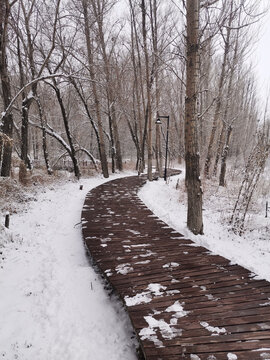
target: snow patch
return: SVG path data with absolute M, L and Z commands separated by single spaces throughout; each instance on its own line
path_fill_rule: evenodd
M 148 303 L 152 301 L 152 297 L 150 293 L 148 292 L 141 292 L 143 293 L 139 293 L 132 297 L 126 296 L 125 297 L 125 302 L 128 307 L 134 306 L 145 303 Z
M 147 339 L 147 340 L 152 341 L 157 345 L 156 343 L 157 337 L 158 330 L 162 338 L 166 339 L 166 340 L 175 338 L 176 336 L 180 336 L 182 335 L 182 331 L 181 329 L 177 329 L 172 326 L 163 320 L 164 319 L 159 320 L 155 319 L 152 315 L 149 315 L 144 317 L 144 318 L 148 324 L 148 327 L 142 329 L 139 334 L 142 339 L 143 340 Z M 158 346 L 163 346 L 161 341 Z
M 161 284 L 156 283 L 152 283 L 148 285 L 147 289 L 151 291 L 155 296 L 158 296 L 163 295 L 163 291 L 161 290 L 166 290 L 166 287 L 161 285 Z
M 151 244 L 135 244 L 130 246 L 133 248 L 146 247 L 152 246 L 151 245 Z
M 132 266 L 128 263 L 123 263 L 125 264 L 119 264 L 115 269 L 115 271 L 119 274 L 125 275 L 133 271 L 134 270 Z
M 127 296 L 125 297 L 125 301 L 127 306 L 135 306 L 144 303 L 148 303 L 152 301 L 152 296 L 161 296 L 165 293 L 162 291 L 166 290 L 166 287 L 161 285 L 161 284 L 156 283 L 152 283 L 147 286 L 146 291 L 139 293 L 132 297 Z
M 225 328 L 214 327 L 210 326 L 207 322 L 200 322 L 200 325 L 206 329 L 210 332 L 216 335 L 222 334 L 226 334 L 227 332 Z
M 179 266 L 180 266 L 180 264 L 175 262 L 169 262 L 171 263 L 167 263 L 163 265 L 163 268 L 171 268 L 169 269 L 174 268 L 175 268 Z
M 191 354 L 190 356 L 190 360 L 201 360 L 200 357 L 194 354 Z
M 180 293 L 180 291 L 176 289 L 174 290 L 170 290 L 166 291 L 166 295 L 169 296 L 174 295 Z
M 236 355 L 232 353 L 228 353 L 227 355 L 227 359 L 230 360 L 237 360 L 238 359 L 237 355 Z
M 140 235 L 141 233 L 137 231 L 131 229 L 127 229 L 125 230 L 135 235 Z
M 144 265 L 142 264 L 146 264 L 150 263 L 150 260 L 146 260 L 144 261 L 140 261 L 135 263 L 135 265 L 139 264 L 137 265 L 141 264 Z
M 186 316 L 189 312 L 184 310 L 183 306 L 181 306 L 185 304 L 183 302 L 181 305 L 179 301 L 176 301 L 176 302 L 165 310 L 167 312 L 175 312 L 175 315 L 173 315 L 177 318 L 180 318 Z

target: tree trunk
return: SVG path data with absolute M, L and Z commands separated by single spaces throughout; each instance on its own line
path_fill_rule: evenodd
M 60 106 L 62 116 L 66 133 L 68 140 L 68 141 L 70 148 L 70 154 L 74 169 L 75 176 L 79 179 L 81 175 L 77 159 L 72 137 L 69 126 L 68 119 L 66 112 L 61 95 L 60 91 L 56 84 L 55 79 L 54 81 L 54 85 L 53 87 L 57 97 L 58 102 Z
M 12 152 L 12 146 L 13 126 L 13 117 L 11 113 L 8 116 L 4 117 L 3 121 L 3 125 L 1 128 L 2 132 L 9 137 L 10 141 L 4 140 L 4 142 L 2 156 L 1 176 L 5 177 L 9 177 L 10 175 L 11 170 Z
M 101 115 L 100 108 L 100 104 L 97 91 L 95 75 L 94 68 L 94 61 L 90 33 L 88 15 L 87 0 L 82 0 L 84 19 L 84 26 L 86 42 L 88 59 L 89 67 L 89 72 L 91 79 L 95 107 L 98 127 L 99 140 L 100 156 L 102 171 L 104 177 L 107 178 L 109 177 L 107 158 L 104 140 L 103 132 Z
M 21 114 L 21 158 L 22 160 L 25 164 L 27 167 L 28 149 L 28 135 L 29 121 L 28 116 L 30 105 L 30 101 L 27 101 L 26 95 L 26 91 L 22 91 L 22 95 L 23 101 L 22 99 Z M 18 62 L 20 78 L 20 85 L 21 89 L 23 89 L 25 84 L 24 77 L 25 77 L 25 73 L 23 67 L 21 55 L 20 42 L 19 36 L 17 33 L 17 50 Z
M 132 42 L 132 60 L 134 76 L 134 88 L 133 102 L 134 116 L 136 132 L 136 136 L 138 140 L 138 144 L 135 144 L 137 148 L 137 160 L 136 169 L 140 173 L 144 171 L 144 141 L 142 123 L 142 115 L 140 97 L 139 93 L 139 89 L 137 69 L 135 58 L 134 47 L 133 34 L 133 30 L 131 32 Z M 133 23 L 131 23 L 131 24 L 132 30 L 133 28 Z M 138 124 L 137 126 L 137 122 L 138 120 Z
M 112 173 L 115 173 L 115 156 L 116 158 L 115 150 L 115 146 L 113 133 L 112 124 L 112 118 L 109 112 L 109 126 L 111 141 L 111 156 L 112 166 L 111 164 Z
M 227 128 L 226 134 L 226 138 L 224 147 L 221 159 L 221 168 L 219 180 L 219 186 L 225 186 L 225 181 L 226 167 L 226 163 L 228 155 L 229 149 L 229 144 L 232 131 L 232 125 L 229 125 Z
M 150 79 L 149 66 L 149 58 L 147 46 L 147 41 L 146 18 L 146 12 L 145 1 L 143 0 L 141 1 L 142 19 L 143 44 L 145 60 L 146 77 L 147 91 L 147 104 L 148 132 L 148 167 L 147 172 L 148 180 L 152 181 L 153 180 L 152 173 L 152 116 L 151 95 L 151 91 L 152 83 Z
M 212 161 L 213 155 L 213 149 L 215 137 L 219 122 L 222 102 L 222 94 L 224 86 L 227 62 L 228 58 L 228 54 L 230 49 L 231 43 L 230 45 L 231 30 L 230 26 L 231 26 L 233 18 L 233 13 L 232 9 L 233 5 L 233 2 L 231 2 L 231 10 L 227 29 L 227 33 L 225 41 L 225 46 L 219 82 L 218 93 L 216 102 L 216 106 L 214 116 L 210 137 L 208 147 L 207 154 L 205 162 L 204 170 L 204 174 L 208 179 L 210 176 L 210 169 Z
M 136 102 L 138 114 L 139 130 L 140 149 L 139 168 L 139 173 L 143 173 L 145 166 L 145 148 L 147 132 L 147 118 L 146 114 L 147 110 L 145 103 L 144 93 L 143 80 L 142 68 L 140 51 L 138 34 L 136 24 L 134 6 L 134 2 L 131 0 L 129 2 L 131 13 L 131 34 L 132 46 L 131 51 L 134 76 L 136 95 Z M 138 60 L 136 64 L 135 57 L 135 49 L 136 47 Z M 144 122 L 142 121 L 144 116 Z M 141 109 L 141 104 L 142 106 L 142 112 Z
M 159 85 L 159 74 L 158 70 L 159 70 L 158 47 L 158 37 L 157 14 L 157 0 L 150 0 L 150 8 L 151 28 L 152 34 L 153 54 L 154 58 L 153 69 L 153 73 L 155 85 L 155 92 L 156 112 L 158 118 L 159 111 L 160 96 Z M 156 123 L 156 142 L 155 146 L 156 166 L 156 171 L 161 178 L 162 176 L 162 160 L 161 143 L 160 126 Z
M 116 112 L 115 107 L 116 106 L 112 105 L 112 122 L 115 145 L 115 148 L 116 166 L 119 171 L 122 171 L 123 169 L 122 153 L 120 139 L 119 134 L 116 117 Z
M 48 175 L 52 175 L 52 169 L 49 162 L 49 159 L 47 147 L 47 139 L 46 126 L 44 117 L 42 107 L 40 100 L 40 99 L 37 95 L 36 100 L 38 108 L 39 115 L 42 129 L 42 144 L 44 159 Z
M 103 59 L 105 67 L 106 86 L 107 96 L 109 104 L 109 109 L 111 108 L 110 114 L 111 128 L 111 133 L 112 143 L 114 147 L 111 152 L 115 154 L 116 165 L 117 169 L 121 171 L 123 170 L 122 157 L 121 148 L 118 129 L 116 117 L 115 105 L 115 97 L 113 96 L 114 90 L 112 84 L 112 77 L 111 75 L 109 59 L 107 54 L 104 36 L 103 25 L 103 16 L 100 1 L 91 0 L 92 5 L 98 26 L 99 34 L 99 40 L 101 47 Z
M 187 226 L 194 234 L 203 234 L 202 205 L 202 192 L 200 176 L 200 160 L 197 131 L 197 104 L 198 88 L 199 66 L 199 0 L 187 0 L 187 39 L 186 48 L 187 52 L 186 85 L 185 119 L 185 141 L 186 177 L 186 182 L 188 201 Z
M 8 0 L 2 0 L 0 4 L 0 72 L 1 82 L 3 101 L 4 108 L 7 109 L 11 101 L 11 93 L 10 80 L 8 74 L 8 68 L 6 52 L 7 38 L 7 33 L 8 19 L 10 12 L 10 6 Z M 5 177 L 9 177 L 11 171 L 12 149 L 13 125 L 13 117 L 11 112 L 3 117 L 3 121 L 0 129 L 3 133 L 10 140 L 2 139 L 2 147 L 1 156 L 2 160 L 1 167 L 1 176 Z
M 28 146 L 29 118 L 28 120 L 29 106 L 27 101 L 23 100 L 22 105 L 22 114 L 21 133 L 21 158 L 27 167 L 29 165 L 27 161 L 28 155 Z
M 220 133 L 217 152 L 213 171 L 213 175 L 216 177 L 218 164 L 220 156 L 222 156 L 222 163 L 223 161 L 223 157 L 224 151 L 227 152 L 226 157 L 227 159 L 228 151 L 227 146 L 229 146 L 229 140 L 231 135 L 232 127 L 231 125 L 227 126 L 228 119 L 229 108 L 232 103 L 233 81 L 235 73 L 237 62 L 238 55 L 239 35 L 239 29 L 238 27 L 235 42 L 233 58 L 231 64 L 231 68 L 226 96 L 225 102 L 226 102 L 221 133 Z M 222 175 L 223 179 L 223 184 L 225 176 L 226 168 L 226 164 L 224 169 L 223 167 L 224 174 Z M 228 131 L 230 131 L 229 138 L 228 137 Z M 221 173 L 220 176 L 221 179 Z M 226 141 L 225 139 L 226 136 Z M 226 163 L 226 158 L 225 161 Z M 223 166 L 224 168 L 224 163 Z M 223 186 L 225 185 L 220 185 Z

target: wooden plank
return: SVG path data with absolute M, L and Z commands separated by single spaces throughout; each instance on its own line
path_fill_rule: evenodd
M 253 280 L 254 274 L 238 265 L 233 265 L 221 256 L 213 255 L 206 249 L 185 238 L 151 213 L 137 196 L 137 191 L 145 182 L 145 178 L 135 176 L 122 179 L 116 179 L 99 186 L 87 194 L 82 213 L 82 230 L 85 241 L 93 260 L 118 294 L 124 303 L 145 296 L 147 301 L 139 301 L 135 306 L 126 306 L 128 312 L 146 359 L 179 359 L 191 359 L 192 354 L 202 360 L 228 359 L 228 353 L 234 353 L 238 359 L 262 360 L 264 356 L 268 357 L 266 349 L 270 347 L 270 284 L 263 280 Z M 177 311 L 170 310 L 172 305 L 182 307 L 185 313 L 177 316 Z M 151 330 L 153 337 L 143 335 L 147 329 Z M 149 322 L 152 318 L 152 327 L 149 327 Z M 222 332 L 217 336 L 218 329 Z

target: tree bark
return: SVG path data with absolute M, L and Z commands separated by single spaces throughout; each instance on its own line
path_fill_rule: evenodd
M 220 77 L 219 80 L 218 94 L 217 97 L 215 110 L 210 137 L 209 141 L 208 146 L 207 154 L 204 167 L 204 173 L 205 177 L 210 178 L 210 170 L 212 162 L 213 156 L 213 148 L 220 117 L 221 108 L 222 102 L 222 94 L 224 86 L 225 80 L 226 69 L 228 58 L 228 54 L 230 49 L 231 43 L 230 44 L 231 38 L 230 40 L 231 34 L 231 29 L 230 27 L 232 23 L 234 13 L 233 12 L 233 2 L 231 2 L 231 10 L 227 29 L 227 33 L 225 41 L 225 47 L 224 51 Z
M 56 94 L 58 102 L 60 106 L 62 116 L 66 133 L 68 140 L 68 141 L 70 148 L 70 156 L 73 163 L 74 171 L 75 175 L 79 180 L 80 176 L 81 176 L 75 149 L 73 142 L 73 141 L 69 126 L 68 118 L 61 95 L 60 91 L 56 84 L 56 82 L 54 79 L 54 83 L 53 88 Z
M 112 148 L 112 152 L 115 156 L 116 164 L 117 169 L 121 171 L 123 170 L 121 147 L 118 129 L 116 116 L 115 101 L 115 96 L 113 96 L 114 91 L 112 84 L 112 78 L 110 68 L 110 64 L 106 49 L 103 26 L 103 16 L 100 1 L 92 0 L 91 1 L 98 26 L 99 34 L 99 40 L 102 52 L 103 59 L 105 67 L 106 87 L 107 96 L 109 105 L 109 121 L 111 121 L 110 127 L 111 127 Z
M 107 158 L 104 139 L 102 126 L 102 122 L 100 108 L 100 104 L 97 91 L 95 75 L 94 68 L 94 61 L 90 33 L 89 22 L 88 15 L 87 0 L 82 0 L 83 11 L 84 17 L 84 26 L 86 42 L 88 59 L 89 67 L 89 71 L 91 79 L 95 107 L 97 120 L 99 137 L 100 157 L 103 176 L 107 179 L 109 176 Z
M 40 100 L 41 99 L 37 96 L 35 99 L 37 103 L 40 120 L 41 124 L 42 132 L 42 144 L 44 159 L 48 175 L 52 175 L 52 169 L 50 165 L 48 153 L 47 144 L 47 139 L 46 126 L 43 111 L 42 106 Z
M 198 88 L 199 66 L 199 0 L 187 0 L 187 40 L 186 47 L 187 53 L 186 76 L 186 90 L 185 113 L 185 149 L 186 171 L 186 182 L 188 201 L 187 226 L 194 234 L 203 234 L 202 205 L 202 192 L 200 176 L 200 160 L 198 140 L 197 129 L 197 104 Z
M 229 144 L 232 131 L 232 125 L 230 125 L 227 127 L 226 134 L 226 138 L 221 159 L 221 167 L 219 181 L 219 186 L 225 186 L 225 181 L 226 167 L 226 163 L 228 155 L 229 149 Z
M 10 6 L 8 0 L 2 0 L 0 6 L 0 72 L 1 82 L 3 101 L 4 108 L 7 109 L 11 101 L 11 91 L 10 80 L 8 74 L 8 67 L 6 50 L 7 42 L 7 32 L 8 20 L 10 12 Z M 12 112 L 10 112 L 3 117 L 3 121 L 1 125 L 1 130 L 3 134 L 7 136 L 8 140 L 3 137 L 2 140 L 1 153 L 0 158 L 2 158 L 1 169 L 1 176 L 5 177 L 9 177 L 11 171 L 12 149 L 13 125 L 13 117 Z
M 224 152 L 226 153 L 225 158 L 225 164 L 227 159 L 229 143 L 232 130 L 232 126 L 227 124 L 228 122 L 228 117 L 229 109 L 232 104 L 233 81 L 236 69 L 237 64 L 237 60 L 239 53 L 238 49 L 239 45 L 239 27 L 236 33 L 235 45 L 233 51 L 233 58 L 231 62 L 231 67 L 230 71 L 228 87 L 227 89 L 225 102 L 226 102 L 221 133 L 220 133 L 217 152 L 213 171 L 213 175 L 216 177 L 218 164 L 221 155 L 221 160 L 223 164 L 223 168 L 222 170 L 223 174 L 220 173 L 220 179 L 223 178 L 223 180 L 218 181 L 224 184 L 220 186 L 224 186 L 225 181 L 224 181 L 226 170 L 226 166 L 224 163 Z M 229 136 L 227 135 L 229 130 Z
M 146 77 L 147 93 L 147 108 L 148 130 L 148 167 L 147 172 L 148 180 L 152 181 L 153 180 L 152 173 L 152 112 L 151 95 L 151 91 L 152 83 L 150 79 L 149 66 L 149 58 L 147 44 L 147 40 L 146 17 L 146 12 L 145 1 L 143 0 L 141 1 L 142 19 L 143 44 L 145 60 Z

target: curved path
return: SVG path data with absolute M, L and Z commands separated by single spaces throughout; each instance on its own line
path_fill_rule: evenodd
M 144 177 L 132 176 L 108 182 L 90 191 L 86 198 L 82 213 L 83 237 L 92 257 L 126 305 L 131 320 L 140 342 L 145 359 L 152 360 L 166 359 L 171 360 L 187 359 L 196 360 L 236 360 L 263 360 L 270 359 L 270 283 L 264 280 L 253 280 L 254 274 L 237 265 L 232 265 L 223 257 L 211 254 L 206 248 L 199 247 L 168 226 L 154 215 L 137 196 L 137 191 L 146 182 Z

